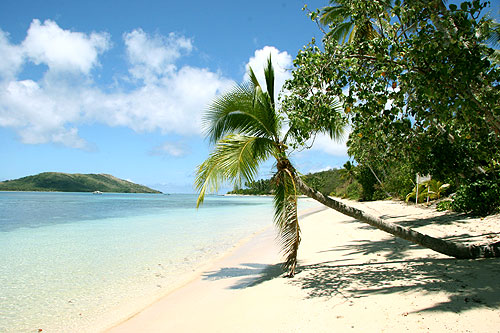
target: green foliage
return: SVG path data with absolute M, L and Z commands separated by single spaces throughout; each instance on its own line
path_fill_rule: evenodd
M 245 183 L 245 188 L 235 188 L 233 191 L 229 191 L 228 194 L 254 195 L 267 195 L 272 194 L 273 190 L 272 185 L 270 179 L 260 179 L 262 180 L 253 181 Z
M 310 186 L 324 195 L 331 195 L 358 200 L 360 196 L 361 188 L 358 182 L 353 177 L 354 166 L 353 166 L 348 173 L 345 168 L 341 169 L 332 169 L 309 174 L 302 176 L 303 181 Z M 262 179 L 260 180 L 246 183 L 244 188 L 236 188 L 227 194 L 257 195 L 265 195 L 274 193 L 274 182 L 270 179 Z M 350 175 L 349 177 L 345 175 Z
M 500 206 L 500 184 L 498 175 L 495 177 L 489 176 L 482 176 L 478 177 L 467 184 L 461 185 L 454 197 L 451 206 L 454 211 L 461 212 L 471 213 L 478 216 L 485 216 L 496 212 Z
M 424 202 L 427 200 L 432 200 L 439 199 L 447 190 L 450 186 L 450 184 L 443 184 L 442 182 L 432 179 L 422 183 L 418 185 L 418 203 Z M 411 200 L 415 200 L 417 193 L 417 186 L 415 186 L 411 192 L 407 194 L 406 198 L 406 202 L 409 202 Z
M 36 175 L 24 177 L 19 179 L 0 182 L 0 191 L 43 191 L 74 192 L 91 192 L 96 191 L 122 193 L 162 193 L 144 186 L 136 184 L 105 174 L 72 174 L 51 172 L 47 172 Z
M 357 179 L 362 188 L 360 199 L 364 201 L 369 201 L 374 200 L 374 195 L 376 191 L 375 184 L 376 186 L 377 181 L 375 177 L 368 167 L 364 166 L 358 166 L 359 173 Z
M 500 71 L 497 50 L 490 47 L 498 42 L 498 24 L 483 14 L 488 8 L 489 2 L 474 1 L 447 8 L 442 1 L 435 1 L 431 7 L 428 1 L 363 1 L 339 0 L 331 2 L 331 7 L 317 12 L 316 17 L 326 19 L 331 32 L 324 37 L 320 46 L 314 40 L 301 50 L 294 61 L 293 77 L 285 86 L 290 91 L 283 103 L 298 144 L 302 144 L 332 123 L 350 123 L 352 130 L 347 142 L 349 155 L 361 166 L 370 165 L 383 184 L 376 184 L 366 170 L 360 170 L 359 181 L 363 188 L 362 199 L 376 198 L 385 191 L 402 197 L 411 190 L 408 182 L 416 172 L 452 182 L 457 187 L 500 162 L 500 88 Z M 356 42 L 344 43 L 347 31 L 352 32 L 353 27 L 372 27 L 376 33 L 356 36 Z M 390 175 L 399 165 L 404 170 L 396 179 Z M 398 182 L 406 193 L 396 190 Z M 349 24 L 350 28 L 342 30 L 342 24 Z
M 392 165 L 386 168 L 384 173 L 382 173 L 383 179 L 384 190 L 391 194 L 393 198 L 405 198 L 406 194 L 412 189 L 413 185 L 412 179 L 416 176 L 408 163 L 392 163 Z
M 260 85 L 253 70 L 249 71 L 250 81 L 243 85 L 236 86 L 228 92 L 217 97 L 210 105 L 205 114 L 205 131 L 210 142 L 215 145 L 209 156 L 198 168 L 195 181 L 195 186 L 199 192 L 197 207 L 202 204 L 206 191 L 216 191 L 226 181 L 232 182 L 235 188 L 239 188 L 243 183 L 250 185 L 254 184 L 259 165 L 270 157 L 274 157 L 276 161 L 276 171 L 271 181 L 274 192 L 274 221 L 279 231 L 282 251 L 286 258 L 283 267 L 288 270 L 290 275 L 294 275 L 297 258 L 297 252 L 300 241 L 300 231 L 297 215 L 297 190 L 295 184 L 296 172 L 287 156 L 287 135 L 281 138 L 281 130 L 282 120 L 274 100 L 274 71 L 270 56 L 264 71 L 266 83 L 266 90 Z
M 447 211 L 452 209 L 452 201 L 450 200 L 444 200 L 446 201 L 442 201 L 438 203 L 437 202 L 436 209 L 438 211 Z
M 352 182 L 347 183 L 347 182 L 336 188 L 330 195 L 349 199 L 354 200 L 360 200 L 362 191 L 362 187 L 358 182 L 357 180 L 353 180 Z
M 322 171 L 308 174 L 302 177 L 303 181 L 311 187 L 318 191 L 324 195 L 328 195 L 345 182 L 342 178 L 342 169 L 329 169 L 331 170 Z

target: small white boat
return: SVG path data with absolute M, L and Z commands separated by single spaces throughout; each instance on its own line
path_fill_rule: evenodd
M 94 191 L 93 194 L 102 194 L 102 192 L 100 191 Z

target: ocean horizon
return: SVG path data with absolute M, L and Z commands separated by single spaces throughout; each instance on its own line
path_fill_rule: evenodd
M 27 332 L 41 330 L 50 332 L 91 331 L 104 328 L 148 305 L 184 282 L 204 265 L 233 248 L 239 241 L 273 224 L 272 198 L 266 197 L 209 195 L 200 209 L 195 208 L 196 194 L 126 194 L 106 193 L 99 195 L 87 193 L 35 192 L 0 192 L 0 276 L 0 332 Z M 305 208 L 312 203 L 301 200 L 299 208 Z

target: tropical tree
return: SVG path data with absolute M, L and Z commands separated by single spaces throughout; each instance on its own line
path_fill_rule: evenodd
M 250 81 L 236 86 L 228 92 L 215 99 L 206 111 L 204 122 L 207 137 L 214 147 L 208 158 L 199 166 L 196 173 L 195 186 L 199 192 L 197 207 L 203 202 L 205 193 L 218 190 L 224 182 L 229 181 L 238 184 L 253 180 L 257 174 L 259 164 L 271 157 L 276 160 L 276 170 L 272 180 L 274 187 L 274 221 L 278 228 L 282 250 L 286 258 L 283 266 L 293 277 L 297 263 L 297 255 L 300 242 L 300 230 L 297 212 L 297 196 L 299 191 L 327 206 L 394 235 L 451 256 L 465 258 L 500 256 L 500 249 L 498 245 L 487 246 L 465 245 L 435 238 L 404 227 L 387 222 L 324 195 L 308 186 L 301 178 L 289 159 L 287 141 L 292 128 L 282 136 L 283 120 L 274 100 L 274 71 L 270 57 L 265 68 L 266 91 L 259 83 L 252 69 L 249 70 Z M 345 123 L 332 122 L 323 128 L 334 138 L 339 138 Z
M 270 56 L 264 71 L 266 84 L 265 91 L 258 81 L 251 67 L 249 71 L 250 81 L 236 86 L 230 91 L 217 98 L 208 108 L 204 120 L 207 137 L 215 146 L 209 157 L 198 168 L 195 182 L 195 186 L 200 192 L 197 203 L 197 207 L 201 204 L 207 191 L 217 191 L 220 185 L 228 180 L 238 184 L 253 181 L 258 171 L 258 165 L 272 156 L 276 161 L 276 171 L 272 179 L 274 187 L 274 205 L 275 209 L 274 220 L 278 228 L 283 252 L 286 258 L 283 266 L 293 277 L 297 261 L 297 253 L 300 240 L 300 232 L 297 213 L 297 200 L 296 171 L 287 157 L 286 146 L 287 135 L 282 136 L 282 119 L 277 111 L 274 96 L 274 71 L 272 63 Z
M 321 24 L 330 27 L 329 36 L 341 43 L 347 42 L 352 43 L 361 40 L 372 39 L 378 36 L 377 26 L 384 22 L 368 16 L 364 16 L 354 21 L 353 14 L 356 14 L 356 8 L 359 3 L 357 0 L 330 0 L 330 5 L 323 8 L 315 12 L 311 13 L 311 18 L 315 20 L 318 16 Z M 391 5 L 389 0 L 384 1 L 373 1 L 368 4 L 375 6 L 379 6 L 383 9 Z
M 350 123 L 352 131 L 347 142 L 349 155 L 360 165 L 370 165 L 374 171 L 387 169 L 386 165 L 405 165 L 408 172 L 428 174 L 457 188 L 473 181 L 500 181 L 500 88 L 500 65 L 495 60 L 498 50 L 493 49 L 498 40 L 498 24 L 483 14 L 490 3 L 475 0 L 446 6 L 442 0 L 393 1 L 387 8 L 385 0 L 357 1 L 339 0 L 338 2 L 349 7 L 349 20 L 354 24 L 362 24 L 368 16 L 371 22 L 383 21 L 378 26 L 378 35 L 374 38 L 360 39 L 355 43 L 341 43 L 326 35 L 321 46 L 313 42 L 300 51 L 294 61 L 293 79 L 287 83 L 288 94 L 283 105 L 298 139 L 304 143 L 322 126 L 321 120 L 344 116 Z M 338 113 L 327 105 L 335 98 L 343 107 L 346 112 Z M 500 207 L 500 199 L 496 199 L 496 207 Z M 314 124 L 303 119 L 315 119 Z
M 350 185 L 353 181 L 355 178 L 356 174 L 355 167 L 351 162 L 352 161 L 348 161 L 344 163 L 343 168 L 342 170 L 341 168 L 341 178 L 346 181 L 346 186 Z

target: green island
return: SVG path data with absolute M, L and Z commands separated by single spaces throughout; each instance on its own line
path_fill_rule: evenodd
M 13 180 L 7 180 L 0 183 L 0 191 L 36 191 L 59 192 L 93 192 L 97 191 L 102 192 L 127 193 L 161 193 L 161 192 L 142 185 L 136 184 L 126 180 L 120 179 L 108 174 L 74 174 L 55 172 L 45 172 L 39 174 L 20 178 Z

